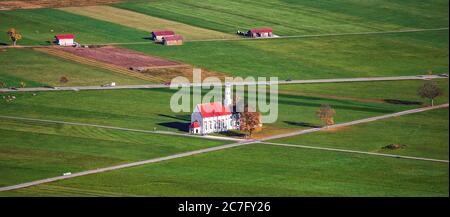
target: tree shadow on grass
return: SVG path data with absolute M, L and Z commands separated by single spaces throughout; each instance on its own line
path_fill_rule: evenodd
M 390 104 L 401 105 L 420 105 L 424 104 L 422 102 L 412 101 L 401 100 L 393 99 L 384 99 L 383 101 Z
M 288 121 L 284 121 L 284 123 L 286 123 L 290 125 L 302 127 L 315 128 L 321 128 L 321 126 L 309 123 L 303 122 L 298 122 Z
M 242 137 L 242 138 L 246 136 L 247 135 L 238 131 L 224 131 L 226 132 L 222 132 L 216 133 L 222 136 L 233 137 Z
M 189 132 L 189 123 L 177 122 L 167 122 L 165 123 L 158 123 L 158 125 L 168 128 L 176 129 L 183 132 Z

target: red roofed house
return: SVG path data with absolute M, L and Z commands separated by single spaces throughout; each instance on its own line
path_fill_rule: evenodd
M 156 32 L 152 32 L 152 38 L 153 40 L 158 42 L 162 42 L 165 37 L 175 36 L 175 32 L 171 31 L 158 31 Z
M 271 29 L 252 29 L 248 31 L 247 34 L 248 37 L 258 38 L 262 38 L 273 37 L 273 30 Z
M 167 46 L 180 45 L 184 44 L 183 43 L 183 37 L 178 35 L 174 35 L 176 36 L 168 36 L 163 38 L 163 44 Z
M 239 115 L 232 112 L 231 89 L 231 85 L 226 85 L 225 92 L 225 96 L 224 103 L 219 102 L 215 102 L 202 104 L 198 104 L 195 109 L 191 116 L 190 132 L 193 134 L 199 134 L 203 135 L 216 132 L 221 132 L 228 131 L 234 129 L 239 129 Z
M 55 43 L 56 43 L 61 46 L 73 46 L 75 45 L 74 38 L 75 40 L 75 36 L 71 34 L 66 34 L 68 35 L 56 35 L 55 38 Z

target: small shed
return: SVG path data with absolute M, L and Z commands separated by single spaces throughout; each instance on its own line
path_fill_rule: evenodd
M 247 32 L 247 36 L 249 37 L 256 38 L 264 38 L 273 37 L 273 30 L 269 28 L 265 29 L 252 29 Z
M 198 121 L 194 121 L 196 122 L 191 123 L 189 129 L 190 127 L 190 133 L 195 134 L 199 134 L 200 132 L 201 127 L 199 122 Z
M 175 36 L 175 32 L 171 31 L 158 31 L 156 32 L 152 32 L 152 35 L 151 36 L 154 41 L 158 42 L 162 42 L 165 37 Z
M 74 38 L 75 40 L 75 35 L 71 34 L 67 34 L 65 35 L 56 35 L 55 38 L 55 43 L 61 46 L 73 46 L 75 45 Z
M 179 35 L 174 35 L 176 36 L 172 36 L 164 37 L 163 40 L 163 44 L 167 46 L 182 45 L 183 43 L 183 37 Z

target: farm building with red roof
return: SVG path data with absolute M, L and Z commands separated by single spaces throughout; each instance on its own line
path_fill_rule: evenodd
M 152 32 L 152 38 L 153 40 L 158 42 L 162 42 L 165 37 L 168 37 L 175 36 L 175 32 L 171 31 L 167 31 L 167 30 L 165 31 L 158 31 Z
M 193 134 L 199 134 L 203 135 L 211 133 L 228 131 L 235 129 L 239 129 L 239 114 L 232 113 L 231 89 L 231 85 L 226 85 L 225 92 L 225 99 L 223 104 L 220 102 L 214 102 L 210 103 L 198 104 L 195 109 L 191 116 L 190 132 Z
M 75 45 L 74 38 L 75 40 L 75 35 L 71 34 L 67 34 L 63 35 L 57 35 L 53 38 L 55 38 L 55 43 L 61 46 L 73 46 Z

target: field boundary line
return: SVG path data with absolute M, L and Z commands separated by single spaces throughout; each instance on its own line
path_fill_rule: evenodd
M 365 82 L 388 81 L 415 80 L 445 79 L 449 78 L 436 75 L 416 75 L 414 76 L 402 76 L 380 77 L 347 78 L 325 79 L 297 80 L 270 82 L 235 82 L 230 84 L 235 86 L 248 85 L 276 85 L 303 84 L 335 83 L 358 82 Z M 55 87 L 53 88 L 44 87 L 20 88 L 14 89 L 0 88 L 0 92 L 31 92 L 54 91 L 63 91 L 96 90 L 107 90 L 130 89 L 149 89 L 166 88 L 170 88 L 170 85 L 162 84 L 144 84 L 140 85 L 120 85 L 112 87 L 90 86 Z M 186 86 L 196 87 L 218 85 L 225 85 L 222 83 L 179 83 L 180 86 Z
M 241 141 L 245 141 L 245 140 L 233 138 L 214 136 L 200 136 L 184 133 L 179 133 L 167 131 L 157 131 L 159 130 L 153 131 L 149 130 L 135 129 L 119 127 L 110 126 L 94 124 L 82 123 L 62 121 L 50 120 L 21 117 L 11 116 L 0 115 L 0 119 L 20 120 L 24 121 L 39 122 L 45 123 L 62 124 L 75 126 L 79 126 L 99 128 L 106 129 L 123 131 L 143 133 L 151 134 L 166 135 L 180 136 L 196 138 L 202 139 L 206 139 L 224 141 L 234 141 L 236 142 Z
M 430 158 L 417 157 L 401 155 L 388 154 L 372 152 L 360 151 L 345 149 L 330 148 L 322 147 L 308 146 L 304 145 L 290 144 L 279 143 L 267 142 L 260 142 L 261 144 L 265 144 L 269 145 L 278 146 L 291 147 L 309 149 L 320 150 L 329 151 L 340 152 L 357 154 L 361 154 L 379 156 L 395 158 L 404 159 L 416 160 L 427 161 L 445 163 L 449 164 L 449 160 L 434 159 Z
M 226 39 L 213 39 L 207 40 L 209 39 L 201 40 L 192 40 L 186 42 L 197 42 L 218 41 L 229 41 L 250 40 L 266 40 L 277 39 L 298 38 L 309 38 L 322 37 L 341 36 L 362 35 L 368 35 L 385 34 L 406 33 L 420 32 L 437 31 L 449 30 L 449 27 L 442 27 L 442 28 L 420 29 L 409 29 L 401 30 L 379 31 L 360 32 L 338 33 L 327 33 L 321 34 L 301 35 L 281 36 L 269 38 L 248 38 Z
M 226 41 L 232 41 L 255 40 L 272 40 L 277 39 L 300 38 L 308 38 L 325 37 L 340 36 L 363 35 L 393 34 L 398 33 L 408 33 L 421 32 L 438 31 L 449 30 L 449 27 L 440 27 L 442 28 L 419 29 L 409 29 L 399 30 L 379 31 L 358 32 L 338 33 L 326 33 L 322 34 L 300 35 L 293 35 L 281 36 L 269 38 L 238 38 L 222 39 L 224 38 L 216 39 L 207 39 L 189 40 L 185 40 L 186 43 L 193 42 L 203 42 Z M 142 41 L 140 42 L 122 42 L 100 43 L 86 43 L 84 44 L 92 46 L 109 45 L 130 45 L 149 44 L 154 42 L 152 41 Z M 56 45 L 22 45 L 14 46 L 8 45 L 6 46 L 0 46 L 0 48 L 38 48 L 55 47 L 59 47 Z

